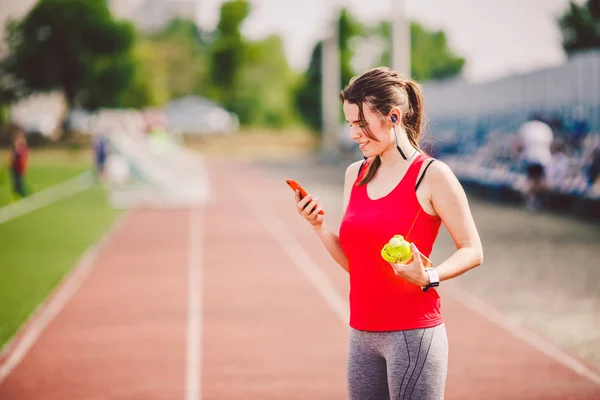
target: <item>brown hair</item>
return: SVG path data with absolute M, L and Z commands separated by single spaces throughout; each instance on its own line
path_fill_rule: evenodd
M 387 116 L 393 107 L 398 107 L 402 113 L 402 118 L 401 122 L 406 130 L 408 139 L 415 148 L 422 151 L 419 142 L 424 123 L 423 113 L 424 99 L 419 84 L 403 76 L 387 67 L 378 67 L 367 71 L 360 75 L 352 78 L 349 83 L 340 93 L 339 97 L 342 102 L 346 101 L 359 107 L 359 116 L 363 132 L 369 139 L 376 140 L 373 134 L 366 123 L 363 107 L 365 103 L 375 112 L 379 112 L 383 116 Z M 362 179 L 358 184 L 363 185 L 372 180 L 381 164 L 380 156 L 377 156 Z

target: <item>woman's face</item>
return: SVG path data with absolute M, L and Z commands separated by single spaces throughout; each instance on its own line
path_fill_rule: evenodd
M 370 106 L 363 103 L 363 110 L 367 126 L 372 134 L 373 138 L 369 138 L 364 131 L 366 127 L 360 120 L 359 113 L 359 109 L 358 105 L 344 101 L 343 108 L 346 120 L 350 126 L 350 138 L 358 143 L 360 149 L 365 157 L 373 157 L 381 154 L 395 144 L 390 129 L 390 124 L 384 123 L 380 114 L 376 111 L 372 111 Z

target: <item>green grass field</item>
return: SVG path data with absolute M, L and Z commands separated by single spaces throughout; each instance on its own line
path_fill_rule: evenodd
M 112 209 L 108 203 L 103 189 L 98 186 L 76 195 L 14 219 L 0 225 L 0 349 L 7 342 L 35 309 L 48 295 L 65 274 L 70 270 L 88 247 L 99 239 L 104 232 L 111 226 L 120 212 Z M 47 151 L 32 153 L 31 179 L 30 184 L 34 190 L 40 190 L 76 175 L 89 168 L 89 159 L 85 153 L 73 153 L 66 151 Z
M 30 156 L 30 165 L 25 178 L 26 186 L 30 193 L 38 192 L 51 186 L 73 177 L 92 167 L 92 156 L 88 151 L 50 150 L 32 150 Z M 0 152 L 0 207 L 9 204 L 11 196 L 11 181 L 8 169 L 8 152 L 4 150 Z

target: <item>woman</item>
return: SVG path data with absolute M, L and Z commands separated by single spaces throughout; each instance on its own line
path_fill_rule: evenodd
M 443 399 L 447 368 L 448 344 L 436 286 L 442 281 L 453 278 L 481 264 L 483 259 L 481 242 L 463 189 L 448 166 L 423 154 L 419 146 L 423 117 L 423 98 L 418 84 L 385 67 L 371 69 L 353 80 L 340 94 L 351 137 L 359 146 L 366 160 L 349 165 L 346 172 L 343 201 L 344 213 L 338 237 L 324 222 L 320 204 L 310 194 L 302 199 L 296 194 L 298 212 L 310 223 L 331 255 L 350 275 L 350 334 L 347 373 L 350 399 Z M 422 254 L 407 265 L 387 263 L 380 255 L 382 247 L 396 234 L 403 235 L 412 245 L 413 255 Z M 457 250 L 446 260 L 432 269 L 428 257 L 442 222 L 454 238 Z

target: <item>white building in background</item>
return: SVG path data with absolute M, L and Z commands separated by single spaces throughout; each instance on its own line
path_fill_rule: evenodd
M 116 17 L 126 19 L 132 20 L 137 27 L 142 31 L 147 33 L 159 31 L 166 26 L 171 19 L 178 18 L 183 18 L 195 21 L 197 16 L 198 0 L 111 0 L 110 5 L 111 9 Z

